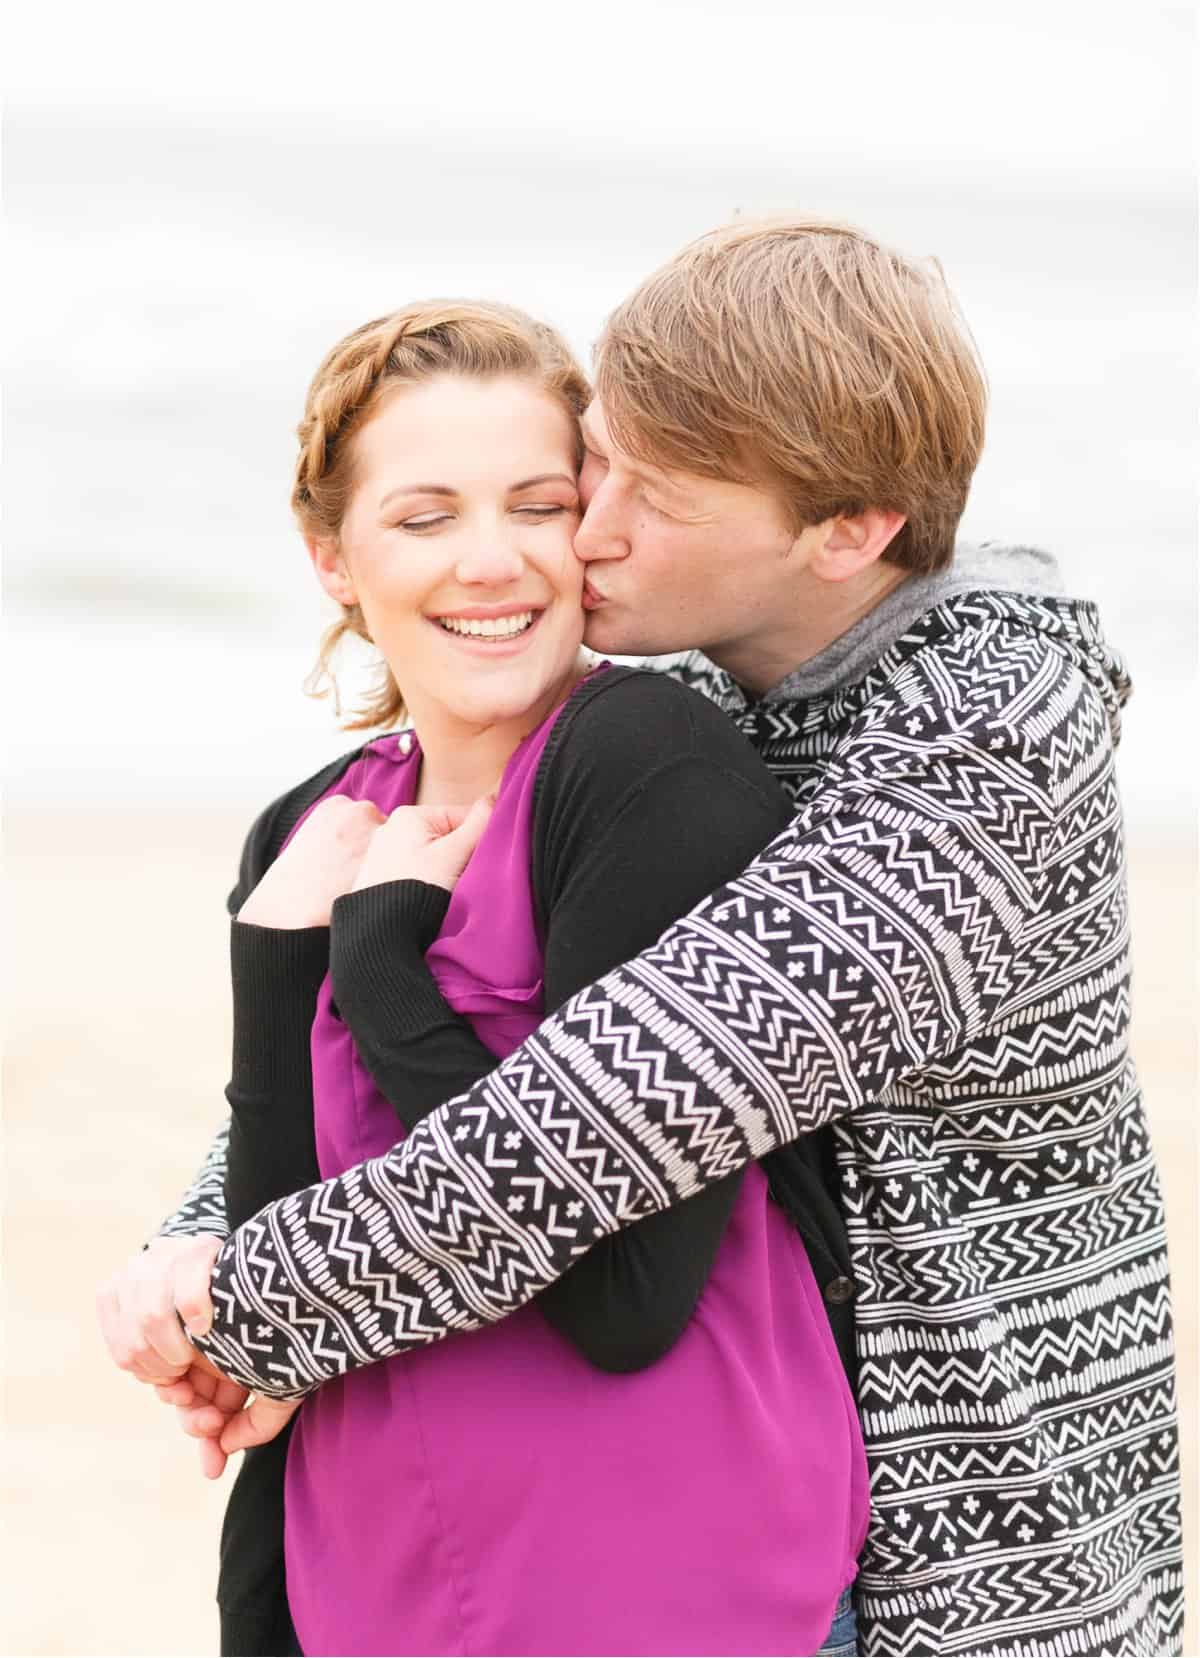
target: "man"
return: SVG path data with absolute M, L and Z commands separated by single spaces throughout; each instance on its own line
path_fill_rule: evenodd
M 1113 746 L 1128 684 L 1088 605 L 1058 596 L 1051 561 L 1023 550 L 953 549 L 983 435 L 984 384 L 941 276 L 836 225 L 734 225 L 687 248 L 616 311 L 598 346 L 598 398 L 588 415 L 579 554 L 587 563 L 588 643 L 602 652 L 662 654 L 701 644 L 676 670 L 719 700 L 796 797 L 793 824 L 747 871 L 667 932 L 655 948 L 576 997 L 470 1094 L 434 1112 L 389 1156 L 272 1206 L 221 1249 L 213 1276 L 214 1324 L 196 1343 L 230 1378 L 290 1401 L 334 1375 L 513 1311 L 602 1234 L 679 1200 L 792 1137 L 833 1122 L 855 1273 L 826 1294 L 856 1297 L 859 1401 L 872 1475 L 872 1523 L 857 1588 L 860 1642 L 871 1653 L 1148 1653 L 1180 1650 L 1181 1590 L 1172 1344 L 1161 1199 L 1127 1040 L 1128 938 Z M 220 1145 L 168 1232 L 219 1230 Z M 269 1403 L 227 1430 L 227 1447 L 268 1436 L 287 1413 Z M 175 1304 L 191 1319 L 204 1298 L 181 1280 Z

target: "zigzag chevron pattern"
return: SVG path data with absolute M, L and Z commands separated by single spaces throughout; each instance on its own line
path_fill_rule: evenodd
M 749 705 L 731 680 L 695 657 L 674 670 L 727 709 L 795 797 L 797 817 L 751 868 L 674 927 L 654 950 L 580 994 L 466 1098 L 436 1112 L 389 1156 L 268 1209 L 226 1245 L 217 1264 L 213 1357 L 248 1386 L 292 1397 L 347 1369 L 503 1316 L 546 1285 L 599 1236 L 688 1194 L 804 1130 L 833 1121 L 859 1292 L 860 1400 L 874 1495 L 858 1603 L 862 1651 L 880 1654 L 1153 1654 L 1179 1652 L 1182 1599 L 1172 1338 L 1161 1198 L 1136 1077 L 1128 1057 L 1128 927 L 1113 750 L 1126 683 L 1089 605 L 982 591 L 953 598 L 923 616 L 860 681 L 824 697 Z M 212 1168 L 168 1229 L 221 1229 Z

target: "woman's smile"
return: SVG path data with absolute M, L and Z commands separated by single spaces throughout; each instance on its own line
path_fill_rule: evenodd
M 533 629 L 544 613 L 545 606 L 520 605 L 495 608 L 473 606 L 432 618 L 442 630 L 457 642 L 485 646 L 494 654 L 499 647 L 519 645 Z

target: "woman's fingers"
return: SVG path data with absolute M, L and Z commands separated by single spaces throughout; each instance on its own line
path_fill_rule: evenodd
M 333 901 L 351 889 L 361 863 L 378 828 L 385 822 L 382 812 L 370 801 L 355 801 L 343 796 L 330 796 L 315 807 L 268 869 L 238 914 L 241 922 L 278 929 L 328 926 Z
M 452 889 L 466 867 L 488 824 L 495 804 L 495 795 L 487 795 L 475 801 L 461 823 L 440 839 L 431 850 L 436 854 L 449 879 L 446 883 Z
M 496 798 L 490 794 L 479 799 L 466 809 L 455 806 L 401 807 L 394 811 L 373 839 L 356 875 L 354 890 L 398 880 L 416 880 L 453 890 L 488 824 Z

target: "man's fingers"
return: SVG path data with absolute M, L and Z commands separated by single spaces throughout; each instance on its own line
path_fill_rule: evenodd
M 178 1263 L 174 1280 L 174 1307 L 189 1332 L 195 1335 L 207 1334 L 213 1322 L 213 1309 L 210 1292 L 213 1265 L 222 1245 L 222 1240 L 214 1234 L 196 1241 L 197 1249 Z
M 228 1417 L 243 1408 L 249 1395 L 247 1389 L 235 1381 L 222 1376 L 215 1379 L 215 1384 L 211 1402 Z
M 166 1299 L 153 1302 L 144 1301 L 138 1316 L 138 1322 L 146 1352 L 142 1360 L 143 1367 L 154 1370 L 156 1358 L 165 1370 L 173 1375 L 181 1374 L 192 1362 L 194 1350 L 183 1330 L 173 1305 Z
M 229 1415 L 210 1404 L 202 1403 L 189 1406 L 177 1407 L 176 1414 L 179 1427 L 188 1437 L 219 1439 L 230 1421 Z
M 133 1375 L 138 1381 L 149 1384 L 174 1382 L 187 1368 L 194 1350 L 183 1335 L 170 1305 L 169 1288 L 154 1274 L 139 1273 L 117 1282 L 114 1293 L 115 1305 L 108 1308 L 107 1321 L 102 1320 L 102 1329 L 111 1355 L 118 1367 Z
M 155 1384 L 155 1393 L 161 1402 L 177 1406 L 188 1406 L 196 1400 L 196 1392 L 190 1381 L 184 1376 L 174 1383 Z
M 298 1408 L 299 1401 L 279 1401 L 256 1396 L 247 1406 L 230 1419 L 220 1437 L 221 1450 L 227 1454 L 269 1442 L 280 1433 Z
M 190 1398 L 177 1397 L 167 1401 L 182 1404 L 212 1405 L 226 1416 L 230 1416 L 243 1406 L 248 1396 L 248 1390 L 235 1381 L 221 1374 L 205 1360 L 197 1356 L 197 1360 L 175 1386 L 187 1389 Z M 159 1390 L 160 1396 L 173 1391 L 168 1387 Z
M 212 1480 L 220 1478 L 224 1471 L 227 1461 L 226 1453 L 221 1449 L 218 1441 L 214 1438 L 199 1440 L 198 1446 L 201 1471 L 205 1478 Z

